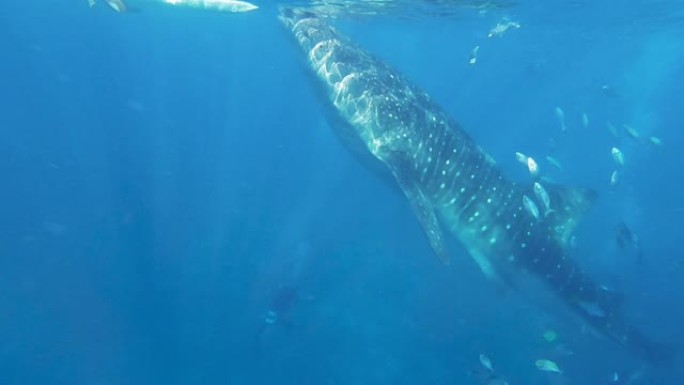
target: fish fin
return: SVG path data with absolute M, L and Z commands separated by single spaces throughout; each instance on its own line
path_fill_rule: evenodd
M 597 193 L 593 189 L 574 187 L 568 187 L 559 185 L 547 184 L 546 189 L 552 205 L 556 208 L 548 212 L 547 220 L 550 222 L 560 243 L 565 246 L 568 245 L 573 232 L 579 221 L 584 214 L 590 207 L 597 197 Z
M 400 187 L 406 196 L 426 235 L 433 250 L 443 264 L 447 265 L 450 263 L 450 259 L 445 242 L 443 233 L 438 219 L 434 209 L 416 181 L 411 176 L 405 160 L 401 159 L 401 155 L 397 155 L 386 161 Z

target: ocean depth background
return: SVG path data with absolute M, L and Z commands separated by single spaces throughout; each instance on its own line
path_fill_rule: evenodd
M 560 308 L 542 306 L 486 279 L 463 249 L 454 242 L 452 265 L 439 264 L 400 190 L 365 167 L 337 139 L 326 121 L 302 53 L 277 19 L 279 2 L 263 3 L 258 11 L 244 14 L 222 14 L 138 1 L 139 13 L 117 14 L 101 4 L 90 10 L 85 1 L 4 1 L 0 17 L 0 384 L 484 384 L 479 354 L 490 357 L 496 369 L 511 385 L 617 384 L 684 384 L 684 370 L 680 367 L 650 368 L 615 344 L 590 333 Z M 341 15 L 333 22 L 342 32 L 398 69 L 433 96 L 515 180 L 532 182 L 526 169 L 514 159 L 516 150 L 537 158 L 543 175 L 559 183 L 592 187 L 600 197 L 578 228 L 574 255 L 603 285 L 624 293 L 627 318 L 654 338 L 684 349 L 684 251 L 684 113 L 684 8 L 679 1 L 522 1 L 486 10 L 454 5 L 454 14 Z M 623 221 L 639 236 L 644 255 L 641 261 L 616 246 L 615 227 Z M 613 145 L 625 153 L 624 173 L 617 187 L 610 186 Z M 486 35 L 504 16 L 521 24 L 498 38 Z M 662 146 L 630 139 L 622 124 L 662 140 Z M 562 367 L 563 374 L 539 372 L 533 363 L 540 358 L 552 359 Z M 562 133 L 554 108 L 564 109 L 567 131 Z M 474 46 L 480 46 L 475 66 L 467 63 Z M 543 160 L 548 154 L 560 161 L 560 171 Z M 559 335 L 551 344 L 541 337 L 550 329 Z M 618 138 L 611 135 L 607 122 L 618 128 Z

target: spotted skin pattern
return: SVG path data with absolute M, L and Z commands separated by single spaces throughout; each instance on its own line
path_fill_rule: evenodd
M 593 193 L 587 190 L 547 186 L 549 198 L 558 207 L 548 216 L 535 217 L 523 204 L 524 196 L 535 197 L 533 187 L 520 184 L 507 179 L 488 155 L 427 94 L 416 87 L 403 76 L 372 55 L 353 44 L 325 21 L 315 15 L 294 9 L 284 9 L 280 17 L 306 55 L 310 66 L 337 116 L 339 134 L 354 148 L 370 155 L 389 169 L 406 194 L 423 226 L 435 252 L 446 260 L 442 227 L 462 243 L 486 275 L 509 282 L 523 272 L 539 280 L 554 292 L 573 310 L 600 331 L 645 357 L 656 359 L 663 349 L 626 325 L 619 317 L 617 296 L 603 289 L 592 280 L 569 255 L 568 241 L 578 219 L 593 200 Z M 596 310 L 587 312 L 587 304 Z

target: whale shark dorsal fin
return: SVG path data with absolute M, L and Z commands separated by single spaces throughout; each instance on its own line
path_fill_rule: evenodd
M 400 187 L 409 201 L 414 212 L 423 228 L 433 250 L 442 263 L 446 265 L 450 264 L 450 259 L 445 242 L 444 235 L 434 209 L 432 205 L 421 189 L 418 182 L 410 174 L 409 169 L 405 166 L 405 162 L 397 157 L 393 157 L 394 159 L 386 163 L 390 168 Z
M 559 242 L 564 246 L 568 246 L 574 230 L 577 225 L 583 216 L 597 198 L 597 193 L 592 189 L 577 187 L 572 187 L 550 184 L 545 184 L 548 193 L 552 203 L 554 210 L 549 216 L 549 221 Z

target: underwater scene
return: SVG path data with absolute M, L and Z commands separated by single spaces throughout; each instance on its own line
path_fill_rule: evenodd
M 0 13 L 1 90 L 0 124 L 0 384 L 40 384 L 517 385 L 637 385 L 684 384 L 684 143 L 684 3 L 676 0 L 226 0 L 6 0 Z

